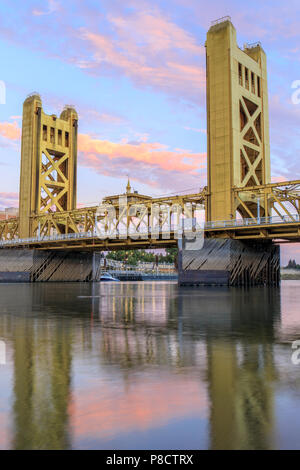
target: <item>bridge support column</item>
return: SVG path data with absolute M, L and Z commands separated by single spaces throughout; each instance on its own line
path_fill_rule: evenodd
M 100 253 L 84 252 L 64 250 L 46 250 L 12 249 L 0 249 L 0 282 L 65 282 L 74 281 L 72 282 L 99 280 L 100 270 Z
M 261 241 L 249 242 L 230 239 L 205 239 L 202 249 L 195 250 L 189 249 L 185 249 L 185 242 L 179 241 L 178 268 L 178 279 L 179 285 L 214 285 L 245 286 L 258 285 L 275 286 L 279 285 L 280 279 L 280 247 L 269 241 Z M 189 248 L 192 246 L 189 241 Z

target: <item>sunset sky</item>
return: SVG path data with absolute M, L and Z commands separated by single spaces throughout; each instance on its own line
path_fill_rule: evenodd
M 79 113 L 79 134 L 78 203 L 96 203 L 105 195 L 123 192 L 129 175 L 135 190 L 151 195 L 196 191 L 206 182 L 205 38 L 212 21 L 226 15 L 230 15 L 236 28 L 239 46 L 260 40 L 268 58 L 268 68 L 272 177 L 279 179 L 300 179 L 299 153 L 300 117 L 300 106 L 292 103 L 292 83 L 300 78 L 300 4 L 298 0 L 281 1 L 275 0 L 244 2 L 232 0 L 207 2 L 202 0 L 84 0 L 43 0 L 2 0 L 0 4 L 0 23 L 1 79 L 6 85 L 6 104 L 0 104 L 0 209 L 18 204 L 21 124 L 22 104 L 28 94 L 35 91 L 41 95 L 45 112 L 59 114 L 65 104 L 73 104 Z M 300 264 L 300 248 L 295 245 L 292 249 Z

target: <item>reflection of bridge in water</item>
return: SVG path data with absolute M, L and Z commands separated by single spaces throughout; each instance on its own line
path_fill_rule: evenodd
M 200 289 L 196 291 L 190 288 L 178 289 L 176 284 L 141 283 L 143 284 L 87 285 L 20 285 L 18 298 L 12 294 L 15 286 L 2 286 L 1 301 L 0 337 L 6 339 L 14 370 L 13 447 L 18 448 L 66 448 L 72 446 L 72 439 L 80 440 L 87 419 L 100 443 L 106 435 L 104 429 L 111 434 L 155 427 L 162 422 L 192 414 L 206 416 L 210 424 L 210 448 L 268 448 L 273 446 L 274 406 L 273 395 L 278 373 L 274 351 L 274 343 L 280 321 L 280 292 L 276 289 Z M 120 420 L 122 424 L 117 424 L 121 404 L 124 408 Z M 92 372 L 90 377 L 85 370 L 90 367 Z
M 212 24 L 207 34 L 206 48 L 207 68 L 208 177 L 207 186 L 194 194 L 156 198 L 132 192 L 129 183 L 125 194 L 118 196 L 107 196 L 100 207 L 76 208 L 77 172 L 77 145 L 78 117 L 74 108 L 66 107 L 59 117 L 44 113 L 40 96 L 34 93 L 24 101 L 23 114 L 19 217 L 0 222 L 0 248 L 27 248 L 47 252 L 56 262 L 62 258 L 53 252 L 165 247 L 178 245 L 183 219 L 195 221 L 192 229 L 195 236 L 195 224 L 200 208 L 205 209 L 205 250 L 200 253 L 196 249 L 192 257 L 185 253 L 184 245 L 179 244 L 180 252 L 179 281 L 182 285 L 187 283 L 248 284 L 263 284 L 276 285 L 279 281 L 279 249 L 272 242 L 300 242 L 300 180 L 271 183 L 267 72 L 266 55 L 260 43 L 245 46 L 243 50 L 237 46 L 235 28 L 227 17 Z M 70 258 L 66 255 L 60 263 L 68 281 Z M 210 263 L 211 254 L 217 259 L 217 263 Z M 104 229 L 103 236 L 99 236 L 99 225 Z M 34 273 L 30 280 L 37 280 Z

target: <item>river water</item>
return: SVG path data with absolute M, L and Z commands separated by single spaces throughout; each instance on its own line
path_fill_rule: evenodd
M 280 288 L 179 288 L 175 282 L 145 282 L 88 284 L 74 283 L 0 284 L 0 397 L 0 449 L 271 449 L 300 448 L 300 368 L 297 351 L 292 349 L 292 342 L 300 339 L 300 281 L 283 281 Z

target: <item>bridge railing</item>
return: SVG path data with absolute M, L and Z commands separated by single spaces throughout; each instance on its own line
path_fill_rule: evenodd
M 227 220 L 221 221 L 212 221 L 204 223 L 204 230 L 210 230 L 226 228 L 243 227 L 251 226 L 278 225 L 296 223 L 300 222 L 299 214 L 290 214 L 292 215 L 287 215 L 263 217 Z M 0 242 L 0 247 L 36 243 L 50 241 L 56 241 L 73 240 L 85 238 L 98 238 L 97 233 L 94 231 L 64 234 L 55 234 L 48 236 L 41 236 L 22 239 L 2 240 Z M 164 230 L 156 228 L 152 231 L 150 226 L 147 231 L 133 232 L 128 232 L 128 238 L 134 234 L 135 236 L 146 234 L 150 237 L 157 234 L 164 235 L 176 231 L 180 232 L 182 229 L 177 226 L 171 225 L 169 228 Z
M 270 216 L 268 217 L 246 218 L 242 219 L 235 219 L 220 221 L 211 221 L 205 223 L 205 229 L 223 228 L 238 227 L 250 226 L 279 224 L 288 223 L 299 223 L 300 219 L 298 213 L 293 215 Z

